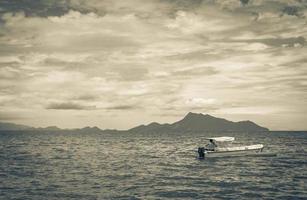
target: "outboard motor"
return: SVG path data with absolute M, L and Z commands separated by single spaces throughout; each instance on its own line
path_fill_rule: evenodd
M 199 159 L 204 159 L 205 157 L 205 148 L 203 147 L 199 147 L 198 149 Z

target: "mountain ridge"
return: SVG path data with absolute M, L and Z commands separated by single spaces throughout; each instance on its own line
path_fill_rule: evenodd
M 196 113 L 189 112 L 184 118 L 180 120 L 170 124 L 160 124 L 156 122 L 153 122 L 147 125 L 141 125 L 128 130 L 134 132 L 265 132 L 269 131 L 269 129 L 258 125 L 255 123 L 249 120 L 234 122 L 227 120 L 223 118 L 219 118 L 212 116 L 208 114 Z
M 6 123 L 0 122 L 0 131 L 52 131 L 68 131 L 84 133 L 91 132 L 97 133 L 102 132 L 130 132 L 143 133 L 166 132 L 266 132 L 270 129 L 261 126 L 249 120 L 235 122 L 222 118 L 215 117 L 208 114 L 196 113 L 190 112 L 180 120 L 173 123 L 165 123 L 163 124 L 155 122 L 152 122 L 146 125 L 143 124 L 123 131 L 117 130 L 116 129 L 110 130 L 109 129 L 103 130 L 95 126 L 91 127 L 87 126 L 83 128 L 73 129 L 62 129 L 55 126 L 50 126 L 43 128 L 36 128 L 28 126 L 11 123 Z

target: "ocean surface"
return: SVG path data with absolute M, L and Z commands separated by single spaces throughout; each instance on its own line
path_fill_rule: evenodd
M 244 157 L 197 160 L 194 150 L 205 143 L 204 137 L 217 135 L 213 134 L 133 134 L 129 133 L 107 134 L 45 133 L 0 132 L 0 199 L 32 199 L 36 200 L 49 199 L 307 199 L 307 132 L 277 132 L 253 134 L 227 134 L 227 136 L 235 136 L 237 140 L 245 144 L 262 143 L 266 146 L 265 151 L 278 152 L 278 157 Z

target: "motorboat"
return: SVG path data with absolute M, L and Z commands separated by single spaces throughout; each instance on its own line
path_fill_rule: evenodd
M 263 152 L 264 145 L 263 144 L 243 145 L 235 145 L 232 143 L 236 140 L 235 139 L 234 137 L 229 137 L 223 136 L 225 137 L 217 137 L 205 138 L 209 143 L 203 147 L 199 147 L 197 153 L 198 151 L 198 158 L 201 159 L 213 157 L 219 157 L 236 156 L 257 155 L 263 155 L 272 156 L 272 154 Z

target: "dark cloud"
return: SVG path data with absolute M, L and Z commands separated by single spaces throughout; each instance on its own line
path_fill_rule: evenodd
M 40 16 L 44 17 L 49 16 L 59 16 L 64 14 L 70 9 L 68 4 L 66 3 L 69 1 L 63 0 L 1 0 L 0 3 L 0 8 L 3 8 L 0 10 L 0 14 L 2 13 L 10 12 L 14 13 L 19 12 L 24 12 L 26 16 Z
M 188 0 L 190 1 L 182 0 L 166 0 L 166 2 L 168 2 L 172 5 L 171 7 L 175 10 L 173 11 L 180 10 L 194 9 L 200 6 L 205 1 L 203 0 Z
M 282 12 L 285 14 L 293 16 L 297 16 L 298 17 L 303 15 L 299 12 L 299 8 L 296 6 L 287 6 L 283 8 Z
M 241 4 L 243 5 L 247 5 L 249 1 L 250 0 L 240 0 Z
M 46 109 L 50 109 L 65 110 L 91 110 L 97 108 L 94 106 L 85 106 L 77 103 L 69 102 L 65 102 L 63 103 L 52 103 L 47 106 L 46 105 Z
M 172 17 L 179 10 L 190 10 L 194 11 L 201 6 L 214 5 L 221 5 L 227 9 L 235 4 L 235 1 L 225 1 L 203 0 L 172 0 L 158 1 L 152 0 L 144 1 L 132 0 L 125 2 L 119 2 L 108 0 L 93 0 L 89 1 L 79 0 L 2 0 L 0 3 L 0 15 L 7 12 L 17 13 L 18 12 L 24 12 L 26 16 L 38 16 L 42 17 L 53 16 L 62 16 L 70 10 L 75 10 L 84 13 L 93 12 L 103 17 L 106 13 L 135 13 L 135 15 L 141 18 L 147 18 L 150 16 L 163 14 Z M 234 11 L 240 10 L 240 11 L 244 12 L 248 11 L 259 12 L 270 10 L 276 12 L 280 12 L 283 14 L 303 17 L 302 10 L 306 8 L 306 2 L 302 1 L 297 1 L 295 5 L 292 5 L 285 1 L 272 1 L 270 0 L 255 4 L 253 1 L 247 0 L 238 0 L 239 4 L 243 5 L 243 8 L 237 7 Z M 247 6 L 248 4 L 248 8 L 244 8 Z
M 132 110 L 140 108 L 139 106 L 133 105 L 116 105 L 118 106 L 112 106 L 104 108 L 107 110 Z

